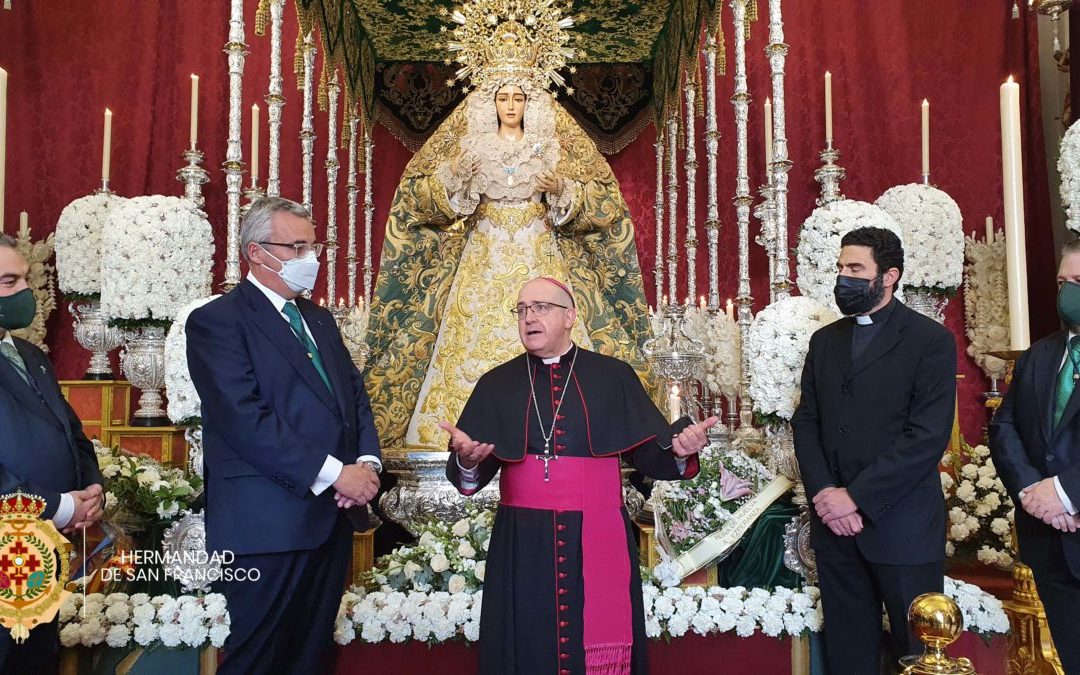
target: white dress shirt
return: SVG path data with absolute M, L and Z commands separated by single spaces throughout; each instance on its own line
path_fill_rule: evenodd
M 319 495 L 336 482 L 344 467 L 343 463 L 335 457 L 328 454 L 320 471 L 310 488 L 315 495 Z M 290 322 L 289 318 L 282 310 L 287 303 L 295 304 L 295 300 L 287 300 L 271 289 L 262 284 L 254 275 L 249 273 L 247 279 L 267 297 L 285 321 Z M 381 471 L 382 466 L 380 460 L 372 455 L 360 455 L 356 462 L 371 462 L 377 465 Z M 301 319 L 305 332 L 315 345 L 318 346 L 302 314 Z

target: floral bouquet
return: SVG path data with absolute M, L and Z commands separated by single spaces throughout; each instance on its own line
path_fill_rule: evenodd
M 105 480 L 106 503 L 104 522 L 120 531 L 116 534 L 127 535 L 143 532 L 156 520 L 170 520 L 179 515 L 181 509 L 189 507 L 201 491 L 202 479 L 195 475 L 188 475 L 181 469 L 164 467 L 158 461 L 146 456 L 130 454 L 119 448 L 110 448 L 94 440 L 98 464 Z M 127 542 L 117 541 L 118 546 Z
M 151 597 L 144 593 L 129 595 L 125 593 L 95 594 L 85 595 L 72 593 L 59 610 L 60 642 L 65 647 L 105 645 L 115 648 L 129 647 L 132 642 L 142 647 L 156 646 L 200 648 L 208 642 L 215 647 L 222 647 L 230 630 L 230 620 L 224 595 L 212 593 L 202 597 L 188 595 L 176 597 L 165 595 Z
M 1080 234 L 1080 130 L 1072 125 L 1065 133 L 1061 141 L 1057 167 L 1061 177 L 1060 192 L 1062 203 L 1066 207 L 1067 219 L 1067 226 L 1073 233 Z
M 941 463 L 947 468 L 940 475 L 948 516 L 946 550 L 947 556 L 964 561 L 977 561 L 983 564 L 1006 568 L 1013 564 L 1013 546 L 1012 529 L 1015 513 L 1013 504 L 997 474 L 988 448 L 982 445 L 972 446 L 962 443 L 961 451 L 956 455 L 946 453 Z
M 106 193 L 86 196 L 74 200 L 63 209 L 56 224 L 55 233 L 55 243 L 57 278 L 60 290 L 71 300 L 97 299 L 101 292 L 102 235 L 110 214 L 128 200 L 114 194 Z
M 656 481 L 650 500 L 658 505 L 655 510 L 659 528 L 671 549 L 664 551 L 672 558 L 691 549 L 707 536 L 719 530 L 758 489 L 775 477 L 764 465 L 738 449 L 722 453 L 707 450 L 699 455 L 700 469 L 698 475 L 687 481 Z
M 729 401 L 734 401 L 737 396 L 741 378 L 741 342 L 738 324 L 721 311 L 712 313 L 702 308 L 692 306 L 687 308 L 683 321 L 683 331 L 686 336 L 702 344 L 704 351 L 704 359 L 702 367 L 702 382 L 714 397 L 725 397 Z
M 200 424 L 201 412 L 201 402 L 192 382 L 188 368 L 186 336 L 185 327 L 187 318 L 192 311 L 221 296 L 214 295 L 193 301 L 182 308 L 179 312 L 165 339 L 165 384 L 168 404 L 167 411 L 170 421 L 179 426 L 193 426 Z
M 924 291 L 939 297 L 951 297 L 962 283 L 964 252 L 963 218 L 958 205 L 947 193 L 928 185 L 909 184 L 893 187 L 886 191 L 875 203 L 893 217 L 903 228 L 902 240 L 904 244 L 905 266 L 902 282 L 905 290 Z
M 453 594 L 475 591 L 481 588 L 485 577 L 487 552 L 495 513 L 470 503 L 467 507 L 466 516 L 452 524 L 431 519 L 419 526 L 419 538 L 415 545 L 401 547 L 380 558 L 365 580 L 369 585 L 387 591 L 444 591 Z

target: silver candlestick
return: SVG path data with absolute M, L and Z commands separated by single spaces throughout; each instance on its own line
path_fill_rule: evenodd
M 183 152 L 182 156 L 188 164 L 177 171 L 176 180 L 185 183 L 185 197 L 190 200 L 201 210 L 206 203 L 201 191 L 203 185 L 209 182 L 209 172 L 200 165 L 204 157 L 203 153 L 193 147 Z
M 845 198 L 840 189 L 840 182 L 846 177 L 846 171 L 837 162 L 840 156 L 839 151 L 833 147 L 832 139 L 828 139 L 825 148 L 819 155 L 824 165 L 815 171 L 815 180 L 821 184 L 821 195 L 816 201 L 817 206 L 823 206 L 832 202 L 841 200 Z

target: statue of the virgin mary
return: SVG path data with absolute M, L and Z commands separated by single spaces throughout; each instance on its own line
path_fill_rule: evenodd
M 451 46 L 474 88 L 406 166 L 391 206 L 368 328 L 371 357 L 365 378 L 382 447 L 445 450 L 447 439 L 437 422 L 457 419 L 476 381 L 488 370 L 522 352 L 512 309 L 522 283 L 539 275 L 554 277 L 572 288 L 580 316 L 571 336 L 581 346 L 626 360 L 645 378 L 646 369 L 640 348 L 650 331 L 631 218 L 612 171 L 595 144 L 547 90 L 552 81 L 563 84 L 556 71 L 566 64 L 565 20 L 553 30 L 531 15 L 473 17 L 466 7 L 452 16 L 461 25 Z

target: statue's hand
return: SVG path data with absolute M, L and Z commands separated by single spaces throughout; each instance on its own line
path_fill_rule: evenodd
M 462 152 L 459 156 L 451 160 L 450 169 L 453 174 L 465 180 L 469 179 L 478 173 L 481 165 L 480 159 L 466 152 Z
M 553 198 L 557 198 L 561 192 L 562 186 L 561 181 L 553 170 L 547 170 L 537 176 L 537 184 L 540 190 L 547 193 Z

